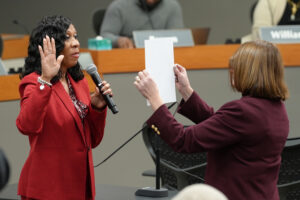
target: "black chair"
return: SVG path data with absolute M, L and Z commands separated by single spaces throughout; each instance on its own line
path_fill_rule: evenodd
M 206 153 L 200 153 L 188 154 L 180 153 L 176 152 L 161 139 L 159 139 L 160 157 L 160 173 L 163 187 L 173 190 L 181 190 L 186 186 L 190 185 L 194 183 L 204 183 L 204 178 L 206 163 Z M 147 126 L 143 131 L 143 139 L 146 146 L 154 162 L 155 162 L 156 158 L 155 151 L 155 132 L 151 128 Z
M 92 20 L 93 28 L 96 35 L 100 35 L 101 26 L 104 18 L 105 12 L 107 10 L 103 9 L 99 9 L 97 10 L 93 13 Z
M 160 173 L 163 187 L 173 190 L 180 190 L 189 185 L 196 183 L 200 183 L 204 182 L 203 178 L 205 173 L 206 161 L 206 153 L 185 154 L 176 152 L 169 147 L 162 139 L 159 140 L 160 156 Z M 300 138 L 287 139 L 285 147 L 282 153 L 282 158 L 278 181 L 277 185 L 280 197 L 281 200 L 300 200 Z M 146 125 L 144 125 L 145 127 L 143 131 L 143 140 L 154 163 L 156 159 L 155 152 L 155 131 Z M 144 172 L 144 176 L 155 176 L 154 170 Z
M 288 139 L 285 145 L 285 147 L 282 153 L 282 158 L 280 170 L 279 174 L 278 183 L 277 185 L 280 197 L 281 200 L 296 200 L 300 199 L 300 138 L 294 138 L 292 139 Z
M 0 191 L 2 190 L 7 183 L 9 179 L 10 174 L 9 165 L 9 164 L 5 155 L 3 151 L 0 148 Z

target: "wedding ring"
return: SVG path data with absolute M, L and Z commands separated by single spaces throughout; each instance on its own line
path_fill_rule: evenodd
M 136 81 L 139 82 L 140 80 L 139 76 L 136 76 Z

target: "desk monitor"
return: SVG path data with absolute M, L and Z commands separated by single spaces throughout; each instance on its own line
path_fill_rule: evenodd
M 85 70 L 87 66 L 88 66 L 92 64 L 94 64 L 94 62 L 92 58 L 90 53 L 88 52 L 81 52 L 79 57 L 78 61 L 80 64 L 82 69 Z
M 194 42 L 191 30 L 189 29 L 171 29 L 169 30 L 141 30 L 133 31 L 133 38 L 136 48 L 144 48 L 144 41 L 149 39 L 150 38 L 164 38 L 162 37 L 172 38 L 174 41 L 174 47 L 179 47 L 194 46 Z
M 2 59 L 0 57 L 0 75 L 7 75 L 7 72 L 4 66 Z

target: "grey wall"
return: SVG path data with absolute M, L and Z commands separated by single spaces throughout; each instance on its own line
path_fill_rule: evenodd
M 90 0 L 86 1 L 78 0 L 54 0 L 50 1 L 36 0 L 17 1 L 15 0 L 1 0 L 0 13 L 0 33 L 25 33 L 23 29 L 19 26 L 14 25 L 12 22 L 15 18 L 26 25 L 30 30 L 35 27 L 36 23 L 45 15 L 62 14 L 71 18 L 77 29 L 79 34 L 79 38 L 83 47 L 87 47 L 87 39 L 95 36 L 92 27 L 91 18 L 92 20 L 92 13 L 98 8 L 106 8 L 111 1 L 107 0 Z M 211 31 L 208 43 L 224 43 L 227 38 L 239 38 L 250 31 L 249 9 L 255 0 L 211 0 L 207 1 L 201 0 L 179 0 L 182 7 L 185 25 L 190 28 L 193 27 L 210 27 Z
M 103 140 L 97 148 L 93 150 L 94 156 L 94 163 L 97 164 L 105 158 L 119 146 L 141 128 L 143 124 L 152 113 L 151 109 L 146 106 L 146 101 L 137 91 L 133 84 L 136 73 L 130 73 L 128 74 L 122 74 L 104 75 L 104 78 L 111 83 L 115 95 L 114 99 L 120 111 L 118 114 L 114 115 L 108 112 L 107 124 Z M 149 155 L 143 142 L 141 135 L 140 135 L 129 143 L 122 150 L 101 166 L 95 169 L 95 173 L 96 183 L 102 183 L 116 185 L 122 185 L 142 187 L 147 186 L 154 186 L 155 182 L 153 178 L 146 177 L 142 177 L 141 173 L 145 170 L 154 168 L 154 164 Z M 15 121 L 19 111 L 19 101 L 11 101 L 9 102 L 0 102 L 0 146 L 6 153 L 10 162 L 12 174 L 10 181 L 12 183 L 18 182 L 18 178 L 22 167 L 28 154 L 29 146 L 27 137 L 20 134 L 15 125 Z M 218 70 L 196 70 L 188 72 L 192 86 L 198 92 L 200 96 L 212 106 L 217 109 L 226 102 L 240 97 L 239 93 L 233 93 L 228 82 L 228 73 L 226 69 Z M 286 79 L 291 93 L 291 97 L 286 103 L 287 108 L 290 121 L 290 133 L 289 137 L 300 137 L 300 133 L 296 131 L 300 128 L 299 120 L 300 108 L 298 105 L 300 101 L 300 84 L 299 80 L 300 72 L 300 67 L 290 67 L 286 69 Z M 184 124 L 190 125 L 193 123 L 177 114 L 175 117 Z M 178 102 L 180 99 L 179 94 L 177 96 Z M 172 112 L 175 112 L 173 107 Z

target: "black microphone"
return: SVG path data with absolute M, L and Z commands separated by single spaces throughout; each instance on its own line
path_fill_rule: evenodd
M 101 78 L 100 77 L 97 71 L 97 68 L 93 63 L 86 68 L 87 73 L 91 76 L 94 82 L 99 89 L 100 93 L 101 92 L 101 88 L 103 87 Z M 119 112 L 113 100 L 109 94 L 105 94 L 105 95 L 102 94 L 108 106 L 111 110 L 113 114 L 115 114 Z
M 25 24 L 19 22 L 18 20 L 14 19 L 12 22 L 17 25 L 22 27 L 23 29 L 24 31 L 25 29 L 25 33 L 29 35 L 30 33 L 26 26 L 27 25 L 23 25 Z

